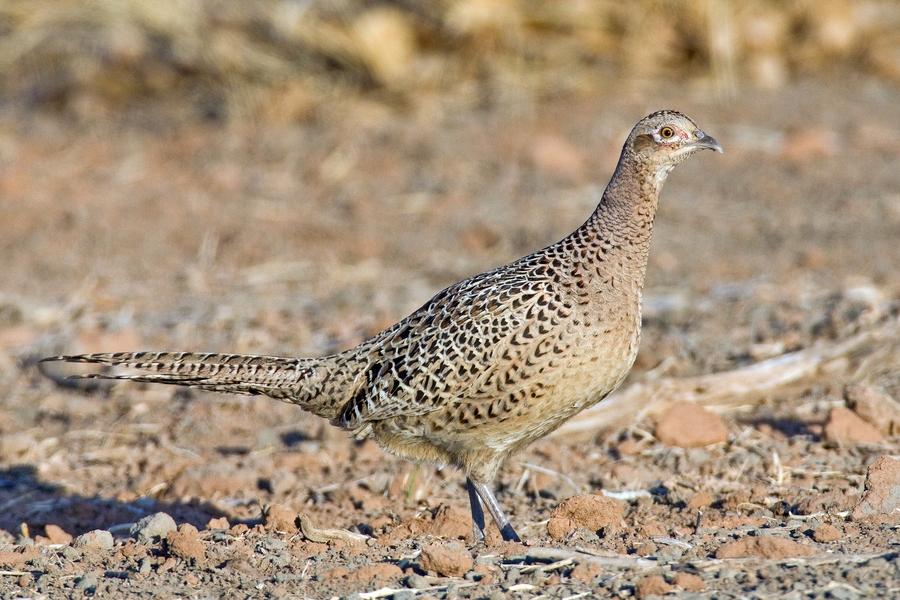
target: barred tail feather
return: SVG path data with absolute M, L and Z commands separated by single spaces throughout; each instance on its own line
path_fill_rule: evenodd
M 150 372 L 146 374 L 95 373 L 70 376 L 76 379 L 111 379 L 187 386 L 212 391 L 246 395 L 256 395 L 261 394 L 306 406 L 316 393 L 316 382 L 322 378 L 319 367 L 325 367 L 324 359 L 308 358 L 293 358 L 232 354 L 176 352 L 125 352 L 50 357 L 42 361 L 55 361 L 98 364 L 135 369 Z

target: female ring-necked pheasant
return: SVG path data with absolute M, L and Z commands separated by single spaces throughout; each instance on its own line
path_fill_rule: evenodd
M 119 365 L 151 372 L 144 375 L 93 374 L 84 376 L 182 385 L 220 392 L 266 395 L 301 406 L 360 438 L 372 437 L 385 449 L 406 459 L 460 467 L 466 474 L 476 541 L 484 538 L 483 502 L 506 540 L 520 540 L 489 488 L 502 462 L 582 410 L 602 400 L 622 382 L 635 360 L 640 334 L 642 293 L 652 229 L 660 191 L 670 170 L 701 149 L 723 150 L 687 116 L 674 111 L 659 111 L 641 120 L 628 136 L 614 174 L 592 216 L 563 240 L 514 262 L 447 287 L 410 316 L 349 351 L 319 359 L 176 352 L 113 353 L 55 357 L 48 360 Z

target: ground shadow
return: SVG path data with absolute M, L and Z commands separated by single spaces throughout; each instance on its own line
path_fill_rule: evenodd
M 161 502 L 145 497 L 127 502 L 99 496 L 87 496 L 68 492 L 58 485 L 41 481 L 34 466 L 26 464 L 11 466 L 0 470 L 0 528 L 16 535 L 21 535 L 25 523 L 30 536 L 43 535 L 45 525 L 55 524 L 74 536 L 93 530 L 102 529 L 111 530 L 116 536 L 128 536 L 128 525 L 148 515 L 158 512 L 164 512 L 172 516 L 177 523 L 190 523 L 202 530 L 210 519 L 228 515 L 208 502 L 191 500 L 186 502 Z
M 819 438 L 816 431 L 810 428 L 814 425 L 822 425 L 819 423 L 814 423 L 800 418 L 788 416 L 755 415 L 737 419 L 741 424 L 759 429 L 763 426 L 766 426 L 773 431 L 779 432 L 789 439 L 800 435 L 811 436 L 815 439 Z

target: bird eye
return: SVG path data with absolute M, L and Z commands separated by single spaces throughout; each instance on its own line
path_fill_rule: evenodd
M 671 138 L 676 134 L 673 128 L 669 126 L 663 126 L 659 131 L 659 135 L 664 139 L 669 139 Z

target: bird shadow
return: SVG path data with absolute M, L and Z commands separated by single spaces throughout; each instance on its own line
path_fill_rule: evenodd
M 0 529 L 19 536 L 31 537 L 44 534 L 46 525 L 57 525 L 66 532 L 75 536 L 97 529 L 110 530 L 116 537 L 127 537 L 131 524 L 146 516 L 159 512 L 166 512 L 178 523 L 189 523 L 201 530 L 205 528 L 210 519 L 226 516 L 220 509 L 207 502 L 191 500 L 184 502 L 160 502 L 145 496 L 128 502 L 96 495 L 84 495 L 68 491 L 58 484 L 41 481 L 36 467 L 29 464 L 21 464 L 0 469 Z
M 762 431 L 767 430 L 780 433 L 785 439 L 789 439 L 799 436 L 808 436 L 818 440 L 820 436 L 816 428 L 817 424 L 800 418 L 767 416 L 767 415 L 739 419 L 740 423 Z

